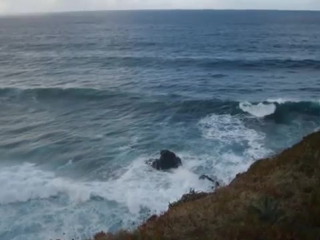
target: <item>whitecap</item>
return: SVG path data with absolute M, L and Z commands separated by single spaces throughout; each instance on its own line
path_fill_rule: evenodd
M 276 112 L 276 105 L 272 103 L 266 103 L 252 104 L 248 102 L 243 102 L 239 104 L 239 106 L 241 110 L 250 114 L 253 116 L 260 118 L 271 115 Z
M 246 171 L 252 163 L 256 160 L 266 156 L 272 152 L 264 146 L 265 134 L 249 128 L 245 126 L 241 119 L 237 116 L 212 114 L 200 120 L 199 124 L 198 124 L 204 138 L 205 138 L 209 141 L 213 141 L 213 146 L 215 149 L 215 156 L 211 157 L 212 167 L 217 177 L 227 183 L 231 181 L 238 173 Z M 232 147 L 236 145 L 241 145 L 243 149 L 241 153 L 234 151 Z
M 139 158 L 127 167 L 122 175 L 116 179 L 111 179 L 105 182 L 98 181 L 82 182 L 56 176 L 53 172 L 45 171 L 41 170 L 33 164 L 27 163 L 17 166 L 3 167 L 0 171 L 1 190 L 0 193 L 0 204 L 26 202 L 30 200 L 41 199 L 46 199 L 52 197 L 67 196 L 69 203 L 78 204 L 91 200 L 94 196 L 110 201 L 114 201 L 127 207 L 130 213 L 134 214 L 138 214 L 143 207 L 159 213 L 167 209 L 168 203 L 178 200 L 181 196 L 192 188 L 201 191 L 205 191 L 210 190 L 210 185 L 198 179 L 198 175 L 194 173 L 188 168 L 188 164 L 172 172 L 167 172 L 157 171 L 153 169 L 145 163 L 145 158 Z
M 199 180 L 199 176 L 191 169 L 203 163 L 192 159 L 186 159 L 183 166 L 171 172 L 156 171 L 145 163 L 146 158 L 142 156 L 123 169 L 123 173 L 115 179 L 110 179 L 106 181 L 86 181 L 74 180 L 58 176 L 52 172 L 44 170 L 33 164 L 27 163 L 16 166 L 8 166 L 0 168 L 0 214 L 13 215 L 4 222 L 0 223 L 0 231 L 8 228 L 12 229 L 9 239 L 20 239 L 13 236 L 20 236 L 28 240 L 40 240 L 44 236 L 55 239 L 60 238 L 62 233 L 66 233 L 65 238 L 70 239 L 78 237 L 86 239 L 96 232 L 103 230 L 107 231 L 124 227 L 129 228 L 140 223 L 151 214 L 159 214 L 168 208 L 169 203 L 177 200 L 191 189 L 198 191 L 211 191 L 212 184 L 208 181 Z M 29 235 L 23 231 L 17 235 L 13 229 L 20 229 L 21 224 L 33 230 Z M 42 221 L 49 221 L 39 229 L 36 227 L 42 225 Z
M 0 180 L 1 184 L 0 191 L 0 204 L 4 204 L 20 202 L 26 202 L 33 199 L 43 199 L 57 196 L 62 193 L 64 193 L 68 195 L 72 201 L 87 201 L 90 197 L 90 192 L 70 180 L 57 177 L 53 172 L 47 172 L 36 168 L 34 164 L 26 163 L 16 166 L 2 167 L 0 171 Z

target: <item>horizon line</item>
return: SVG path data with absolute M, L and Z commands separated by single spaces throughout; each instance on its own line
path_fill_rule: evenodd
M 58 11 L 28 12 L 6 13 L 0 13 L 0 17 L 5 17 L 26 16 L 42 15 L 59 14 L 77 13 L 110 12 L 137 12 L 158 11 L 277 11 L 282 12 L 280 11 L 287 12 L 320 12 L 320 9 L 313 10 L 309 9 L 249 9 L 251 8 L 245 9 L 246 8 L 240 9 L 231 9 L 233 8 L 227 9 L 208 9 L 204 8 L 204 9 L 191 8 L 163 9 L 155 9 L 149 8 L 151 9 L 112 9 L 90 10 L 66 10 Z

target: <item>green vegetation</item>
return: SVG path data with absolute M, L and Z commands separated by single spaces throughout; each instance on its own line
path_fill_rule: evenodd
M 114 235 L 110 234 L 100 233 L 95 236 L 93 240 L 189 240 L 193 239 L 206 240 L 305 240 L 320 240 L 320 132 L 309 135 L 298 144 L 276 156 L 255 162 L 246 173 L 240 174 L 227 187 L 221 187 L 213 193 L 197 193 L 192 191 L 176 203 L 170 204 L 169 210 L 161 216 L 154 216 L 133 232 L 120 232 Z

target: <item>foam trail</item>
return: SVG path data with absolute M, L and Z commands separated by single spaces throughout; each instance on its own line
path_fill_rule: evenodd
M 60 194 L 67 194 L 72 201 L 87 201 L 90 197 L 90 191 L 69 180 L 56 177 L 54 173 L 40 170 L 35 167 L 35 165 L 28 163 L 26 163 L 18 166 L 3 167 L 0 172 L 1 191 L 0 192 L 0 204 L 4 204 L 20 202 L 26 202 L 33 199 L 43 199 L 57 196 Z
M 232 144 L 232 142 L 239 142 L 243 141 L 254 142 L 254 140 L 260 140 L 264 138 L 264 134 L 256 132 L 255 130 L 246 127 L 240 119 L 227 114 L 221 115 L 212 114 L 200 120 L 199 125 L 204 137 L 208 139 L 214 139 L 222 142 L 226 144 Z
M 151 209 L 158 213 L 167 209 L 168 203 L 178 199 L 191 188 L 201 191 L 206 191 L 210 189 L 210 185 L 198 179 L 198 175 L 189 170 L 186 165 L 172 172 L 173 173 L 168 172 L 156 171 L 145 164 L 145 158 L 140 158 L 134 162 L 120 178 L 109 182 L 103 197 L 125 204 L 129 209 L 131 213 L 138 214 L 140 207 Z
M 199 125 L 200 130 L 202 131 L 203 137 L 213 142 L 215 149 L 215 156 L 211 157 L 212 167 L 217 177 L 227 183 L 231 181 L 238 173 L 246 171 L 251 164 L 256 160 L 267 156 L 271 151 L 265 148 L 264 145 L 265 134 L 246 127 L 238 117 L 229 115 L 220 115 L 212 114 L 200 120 Z M 243 150 L 241 153 L 233 151 L 234 147 L 238 145 L 242 146 Z M 245 149 L 242 145 L 246 145 Z M 226 147 L 229 149 L 226 152 Z
M 239 104 L 239 106 L 241 110 L 250 114 L 256 117 L 261 118 L 266 116 L 271 115 L 276 112 L 276 105 L 272 103 L 267 104 L 263 103 L 260 103 L 256 105 L 252 104 L 248 102 L 243 102 Z
M 191 188 L 202 190 L 208 190 L 210 187 L 199 180 L 197 175 L 184 167 L 178 169 L 173 172 L 165 172 L 155 171 L 145 164 L 145 159 L 141 158 L 128 167 L 125 173 L 117 179 L 106 181 L 108 182 L 78 182 L 63 178 L 56 177 L 54 173 L 40 170 L 35 165 L 27 163 L 19 166 L 4 167 L 0 172 L 1 189 L 0 194 L 0 204 L 4 204 L 20 202 L 26 202 L 33 199 L 44 199 L 58 196 L 62 194 L 66 195 L 70 202 L 79 203 L 88 201 L 95 197 L 100 197 L 111 201 L 115 201 L 126 205 L 132 213 L 138 213 L 141 207 L 146 207 L 160 212 L 166 209 L 168 202 L 177 200 L 183 194 Z
M 9 217 L 5 222 L 0 222 L 0 229 L 11 229 L 6 239 L 13 239 L 10 234 L 17 236 L 15 229 L 19 229 L 20 223 L 31 228 L 30 236 L 22 232 L 23 238 L 27 240 L 43 240 L 43 236 L 57 239 L 61 238 L 61 233 L 65 232 L 67 239 L 77 238 L 84 239 L 89 238 L 91 234 L 103 230 L 107 231 L 122 228 L 131 228 L 133 223 L 138 224 L 151 214 L 159 214 L 167 209 L 169 203 L 179 199 L 192 188 L 198 191 L 207 191 L 211 189 L 212 184 L 208 181 L 199 180 L 199 176 L 192 171 L 193 166 L 200 166 L 202 162 L 190 160 L 184 161 L 184 166 L 172 172 L 156 171 L 145 163 L 146 158 L 141 157 L 125 168 L 124 173 L 116 179 L 111 179 L 105 182 L 92 181 L 88 182 L 77 181 L 57 176 L 52 172 L 42 170 L 33 164 L 27 163 L 16 166 L 8 166 L 0 168 L 0 213 Z M 49 219 L 49 221 L 39 229 L 35 228 Z M 24 213 L 20 212 L 16 209 L 21 209 Z M 29 211 L 27 215 L 25 208 Z

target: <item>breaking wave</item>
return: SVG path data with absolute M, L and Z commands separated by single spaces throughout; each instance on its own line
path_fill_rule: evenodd
M 0 98 L 4 98 L 23 100 L 31 99 L 39 101 L 84 101 L 86 102 L 95 101 L 115 100 L 108 103 L 129 105 L 136 101 L 142 104 L 141 108 L 152 109 L 157 109 L 161 111 L 172 110 L 178 114 L 192 113 L 196 117 L 206 115 L 213 113 L 218 114 L 229 114 L 233 115 L 246 113 L 259 118 L 271 118 L 281 122 L 281 119 L 292 117 L 300 114 L 312 116 L 320 116 L 320 100 L 312 100 L 308 101 L 291 99 L 270 99 L 260 102 L 242 102 L 223 100 L 218 99 L 188 100 L 181 98 L 177 95 L 174 100 L 168 102 L 168 96 L 151 96 L 135 93 L 120 92 L 101 89 L 87 88 L 55 88 L 0 88 Z
M 255 117 L 261 118 L 272 119 L 278 123 L 286 123 L 295 118 L 300 116 L 307 117 L 320 117 L 320 101 L 308 101 L 290 100 L 279 99 L 275 100 L 269 100 L 264 102 L 258 103 L 240 102 L 239 107 L 242 111 L 250 114 Z
M 260 117 L 259 118 L 274 114 L 277 108 L 275 104 L 271 103 L 266 104 L 264 103 L 252 104 L 248 102 L 244 102 L 239 104 L 240 109 L 256 117 Z

